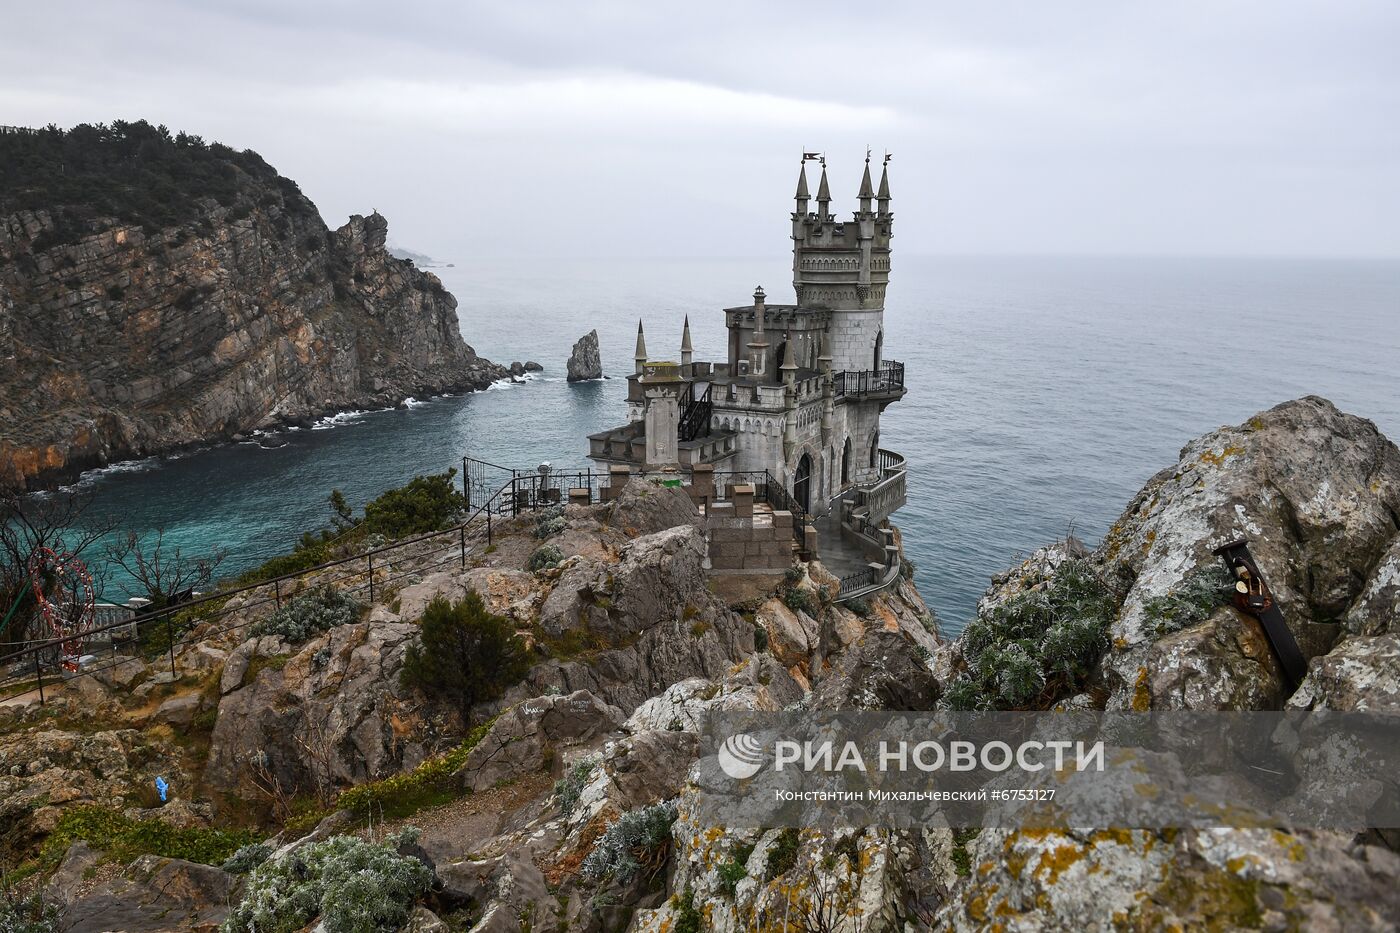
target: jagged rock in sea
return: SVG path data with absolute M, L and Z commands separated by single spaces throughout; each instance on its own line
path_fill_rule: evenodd
M 568 381 L 572 382 L 603 378 L 602 368 L 597 331 L 594 329 L 579 339 L 574 345 L 566 367 Z
M 42 174 L 17 189 L 0 193 L 0 488 L 24 488 L 71 476 L 84 468 L 313 418 L 338 409 L 392 406 L 407 396 L 481 388 L 506 373 L 469 347 L 460 335 L 455 300 L 436 277 L 386 250 L 387 221 L 378 214 L 358 216 L 332 232 L 297 186 L 250 152 L 174 142 L 137 123 L 122 135 L 51 131 L 7 136 L 5 156 L 39 162 L 47 144 L 80 149 L 86 174 L 73 170 L 66 179 Z

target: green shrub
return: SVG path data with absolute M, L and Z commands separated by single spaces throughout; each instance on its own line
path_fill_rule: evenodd
M 799 587 L 790 587 L 784 594 L 784 601 L 788 608 L 794 611 L 801 611 L 814 618 L 820 611 L 819 603 L 811 590 Z
M 846 601 L 844 604 L 848 610 L 861 617 L 868 617 L 871 611 L 871 602 L 866 598 L 862 597 L 858 597 Z
M 1143 607 L 1149 631 L 1156 640 L 1206 620 L 1217 609 L 1229 603 L 1233 592 L 1234 578 L 1222 564 L 1212 564 L 1205 568 L 1197 568 L 1187 574 L 1174 590 L 1165 595 L 1147 600 Z
M 488 611 L 479 594 L 470 590 L 461 601 L 452 602 L 439 595 L 428 604 L 420 621 L 420 637 L 409 646 L 401 673 L 401 683 L 457 707 L 465 720 L 474 704 L 498 698 L 505 689 L 523 678 L 529 667 L 526 647 L 507 620 Z
M 6 892 L 0 892 L 0 933 L 56 933 L 60 928 L 60 910 L 54 905 L 45 903 L 38 894 L 25 898 L 13 898 Z
M 944 700 L 954 710 L 1047 708 L 1060 696 L 1079 689 L 1108 644 L 1107 632 L 1116 610 L 1116 601 L 1086 559 L 1065 560 L 1042 589 L 1025 589 L 969 623 L 961 638 L 963 668 L 947 689 Z
M 766 855 L 764 880 L 769 881 L 782 875 L 791 870 L 796 864 L 799 840 L 798 831 L 794 828 L 787 828 L 782 830 Z
M 365 506 L 362 527 L 366 535 L 379 534 L 392 539 L 440 530 L 451 525 L 465 509 L 465 500 L 452 482 L 457 470 L 449 469 L 446 473 L 417 476 L 405 485 L 385 492 Z
M 738 883 L 747 876 L 747 862 L 754 848 L 753 844 L 743 844 L 736 847 L 727 861 L 721 864 L 717 871 L 719 879 L 719 889 L 727 896 L 733 898 L 736 893 Z
M 554 793 L 561 813 L 567 817 L 571 815 L 578 801 L 583 789 L 590 781 L 599 761 L 596 756 L 589 756 L 575 763 L 566 775 L 554 784 Z
M 567 521 L 564 515 L 564 507 L 556 506 L 538 513 L 536 517 L 536 524 L 533 534 L 536 538 L 545 539 L 561 532 L 567 527 Z
M 302 929 L 318 916 L 328 933 L 366 933 L 403 927 L 416 899 L 430 890 L 433 874 L 418 858 L 400 855 L 394 850 L 417 841 L 418 830 L 409 829 L 379 845 L 351 836 L 338 836 L 306 845 L 279 859 L 265 862 L 250 875 L 243 897 L 222 926 L 223 933 L 289 933 Z
M 967 877 L 971 875 L 971 854 L 967 848 L 968 844 L 980 834 L 982 828 L 965 828 L 953 830 L 953 847 L 951 853 L 951 861 L 953 862 L 956 874 L 961 877 Z
M 494 718 L 471 730 L 462 744 L 448 752 L 427 759 L 411 771 L 354 786 L 342 791 L 334 803 L 328 807 L 314 806 L 286 820 L 285 828 L 294 832 L 308 830 L 337 810 L 347 810 L 360 817 L 371 817 L 377 820 L 407 818 L 422 809 L 443 804 L 461 796 L 462 792 L 453 776 L 465 763 L 468 756 L 492 725 Z
M 535 572 L 555 567 L 564 560 L 563 551 L 555 544 L 545 544 L 535 550 L 528 562 L 528 569 Z
M 236 585 L 245 586 L 301 572 L 331 560 L 333 555 L 324 542 L 314 541 L 308 545 L 304 541 L 298 543 L 291 553 L 276 556 L 256 567 L 242 573 L 235 580 Z
M 222 863 L 221 867 L 223 871 L 236 874 L 247 874 L 267 860 L 273 852 L 273 847 L 265 842 L 257 842 L 241 847 Z
M 248 638 L 271 634 L 279 635 L 291 643 L 301 643 L 331 628 L 356 622 L 364 606 L 357 600 L 329 584 L 324 584 L 292 599 L 266 619 L 254 624 L 248 631 Z
M 127 816 L 121 810 L 95 805 L 68 808 L 60 816 L 56 827 L 44 843 L 44 854 L 56 861 L 71 843 L 80 839 L 125 864 L 145 853 L 213 865 L 221 864 L 241 848 L 260 841 L 260 834 L 250 830 L 229 830 L 198 828 L 177 828 L 157 819 L 139 819 Z
M 650 876 L 663 864 L 669 848 L 671 827 L 678 816 L 675 803 L 668 801 L 625 813 L 610 825 L 581 865 L 581 872 L 585 878 L 597 883 L 614 880 L 625 884 L 644 871 Z
M 769 646 L 769 635 L 766 627 L 761 624 L 754 624 L 754 635 L 755 651 L 762 652 L 767 650 Z
M 702 916 L 695 906 L 693 889 L 691 885 L 687 884 L 683 891 L 673 897 L 672 902 L 676 919 L 673 929 L 673 933 L 701 933 L 702 927 Z

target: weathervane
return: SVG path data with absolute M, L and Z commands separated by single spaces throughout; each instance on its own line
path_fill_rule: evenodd
M 885 150 L 883 162 L 884 165 L 887 165 L 892 158 L 892 154 L 889 150 Z
M 823 166 L 825 165 L 824 157 L 824 153 L 804 151 L 802 155 L 802 162 L 804 163 L 808 161 L 820 161 Z
M 865 158 L 865 162 L 868 164 L 870 160 L 872 149 L 867 143 Z

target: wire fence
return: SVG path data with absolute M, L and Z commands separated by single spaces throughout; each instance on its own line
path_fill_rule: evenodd
M 105 657 L 65 655 L 63 646 L 72 636 L 36 641 L 0 657 L 0 696 L 0 705 L 35 693 L 41 703 L 47 702 L 47 688 L 81 677 L 104 673 L 132 660 L 134 648 L 148 661 L 166 655 L 171 676 L 178 675 L 177 656 L 180 650 L 251 626 L 260 620 L 258 609 L 277 610 L 304 589 L 308 578 L 339 572 L 334 584 L 351 595 L 363 593 L 370 605 L 404 581 L 456 563 L 463 570 L 483 536 L 487 547 L 494 543 L 494 521 L 567 504 L 573 491 L 587 490 L 589 503 L 602 500 L 610 475 L 592 469 L 519 471 L 464 457 L 463 489 L 469 509 L 465 520 L 446 529 L 421 534 L 270 578 L 232 587 L 90 629 L 84 635 L 90 646 L 94 640 L 106 643 Z M 792 513 L 794 534 L 800 544 L 811 517 L 769 472 L 714 472 L 713 496 L 702 496 L 702 505 L 731 498 L 735 487 L 746 483 L 754 488 L 754 500 Z M 665 482 L 680 482 L 679 474 L 628 474 Z M 504 482 L 485 493 L 486 484 L 498 477 Z M 332 544 L 345 538 L 344 532 L 325 543 Z
M 260 608 L 280 609 L 286 601 L 299 593 L 306 578 L 346 568 L 334 582 L 350 595 L 364 593 L 370 605 L 387 593 L 397 583 L 455 563 L 465 570 L 470 554 L 469 539 L 475 544 L 484 532 L 488 546 L 494 534 L 493 517 L 506 511 L 504 498 L 513 486 L 513 481 L 499 488 L 460 523 L 444 530 L 425 533 L 268 579 L 230 588 L 89 630 L 84 637 L 105 635 L 110 647 L 106 658 L 83 661 L 63 654 L 64 638 L 46 639 L 0 657 L 0 675 L 19 686 L 10 686 L 0 698 L 0 704 L 36 693 L 41 703 L 46 702 L 45 686 L 102 673 L 130 660 L 132 655 L 118 655 L 118 646 L 142 648 L 146 658 L 167 654 L 171 675 L 177 674 L 176 650 L 254 625 Z M 216 624 L 236 614 L 240 618 L 225 625 Z M 78 664 L 78 671 L 63 671 L 64 665 Z M 231 608 L 228 604 L 238 596 L 247 596 Z M 150 646 L 157 645 L 162 650 L 153 654 Z M 426 554 L 421 546 L 432 541 Z

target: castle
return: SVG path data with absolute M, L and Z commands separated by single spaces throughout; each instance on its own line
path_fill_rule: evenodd
M 756 288 L 751 305 L 727 308 L 728 358 L 724 363 L 694 361 L 688 317 L 681 338 L 679 361 L 649 359 L 641 323 L 638 327 L 634 374 L 628 380 L 629 423 L 590 437 L 590 459 L 612 466 L 625 465 L 635 470 L 693 472 L 698 465 L 720 477 L 767 474 L 781 484 L 806 516 L 825 516 L 837 502 L 846 501 L 868 529 L 880 525 L 904 500 L 904 460 L 881 446 L 880 417 L 885 407 L 905 395 L 903 364 L 885 358 L 884 304 L 889 277 L 893 220 L 886 155 L 878 189 L 872 183 L 868 152 L 856 210 L 847 222 L 833 215 L 824 156 L 813 212 L 805 163 L 816 156 L 804 153 L 792 215 L 794 304 L 768 304 L 762 287 Z

